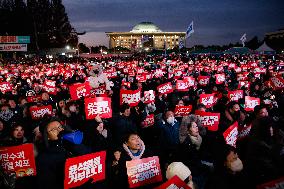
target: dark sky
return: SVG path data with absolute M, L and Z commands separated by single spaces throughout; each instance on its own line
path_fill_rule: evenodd
M 90 46 L 103 45 L 108 46 L 108 40 L 104 32 L 109 31 L 129 31 L 138 23 L 144 21 L 149 21 L 154 23 L 163 31 L 185 31 L 192 20 L 194 21 L 194 33 L 187 41 L 187 46 L 191 46 L 199 44 L 205 45 L 234 43 L 240 41 L 240 37 L 246 32 L 248 40 L 256 35 L 262 40 L 265 33 L 277 30 L 284 27 L 284 0 L 63 0 L 68 16 L 73 27 L 79 32 L 86 31 L 85 35 L 80 37 L 80 41 Z

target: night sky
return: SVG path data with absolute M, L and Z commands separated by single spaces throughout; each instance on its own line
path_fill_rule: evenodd
M 145 21 L 153 22 L 163 31 L 180 31 L 184 32 L 192 20 L 194 21 L 194 33 L 187 41 L 187 47 L 200 44 L 205 46 L 215 44 L 220 45 L 238 42 L 243 33 L 247 33 L 248 40 L 256 35 L 262 40 L 265 33 L 284 28 L 284 0 L 204 0 L 63 0 L 71 25 L 79 32 L 85 31 L 87 32 L 84 36 L 80 36 L 80 41 L 90 46 L 104 45 L 108 47 L 108 40 L 104 32 L 129 32 L 137 23 Z

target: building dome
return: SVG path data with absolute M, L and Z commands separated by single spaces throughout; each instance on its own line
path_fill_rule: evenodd
M 129 32 L 138 33 L 153 33 L 162 32 L 156 25 L 151 22 L 142 22 L 134 26 L 132 30 Z

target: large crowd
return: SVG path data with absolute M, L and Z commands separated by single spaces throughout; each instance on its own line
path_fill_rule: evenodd
M 1 167 L 0 188 L 20 188 L 59 189 L 64 188 L 64 168 L 66 159 L 96 152 L 106 151 L 105 180 L 93 182 L 91 180 L 76 188 L 129 188 L 126 162 L 149 157 L 158 156 L 163 181 L 141 186 L 141 188 L 155 188 L 176 175 L 192 188 L 201 189 L 255 188 L 261 184 L 283 177 L 284 173 L 284 97 L 283 88 L 284 55 L 257 55 L 253 54 L 241 55 L 221 55 L 186 55 L 154 56 L 148 57 L 144 55 L 123 58 L 119 57 L 69 60 L 59 63 L 56 59 L 50 60 L 46 63 L 44 59 L 23 59 L 14 62 L 1 60 L 0 75 L 0 149 L 29 143 L 33 145 L 36 168 L 36 176 L 19 177 Z M 77 99 L 71 97 L 69 85 L 88 83 L 91 91 L 88 95 L 94 97 L 102 96 L 111 98 L 111 116 L 104 118 L 98 114 L 92 119 L 86 119 L 85 95 Z M 220 113 L 217 130 L 204 125 L 196 112 L 209 112 Z M 135 105 L 125 101 L 121 102 L 121 90 L 141 91 L 141 97 Z M 239 135 L 235 136 L 236 141 L 232 143 L 226 140 L 223 132 L 236 123 Z M 63 134 L 78 132 L 84 133 L 82 142 L 76 143 L 64 139 Z M 46 107 L 51 105 L 52 111 L 35 119 L 31 112 L 32 108 Z M 260 102 L 250 111 L 246 109 L 245 96 L 259 98 Z M 214 94 L 214 103 L 208 105 L 201 102 L 200 98 L 201 94 Z M 176 106 L 191 106 L 191 111 L 185 115 L 176 114 Z M 185 81 L 188 77 L 193 78 L 194 83 L 180 90 L 177 81 Z M 229 96 L 227 92 L 241 90 L 244 95 L 234 100 Z M 169 82 L 173 90 L 169 92 L 160 92 L 158 87 Z M 154 91 L 154 100 L 146 102 L 144 91 Z M 145 120 L 150 114 L 155 116 L 152 124 L 147 125 Z M 217 82 L 218 73 L 223 75 L 223 80 Z M 200 76 L 205 76 L 209 80 L 201 82 Z M 102 87 L 103 93 L 93 92 Z M 248 131 L 241 137 L 240 133 L 244 130 Z

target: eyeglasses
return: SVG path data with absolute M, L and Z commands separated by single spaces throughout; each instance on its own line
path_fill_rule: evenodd
M 55 127 L 48 131 L 49 132 L 54 132 L 56 129 L 58 131 L 63 129 L 63 126 L 61 125 L 57 126 L 59 127 Z

